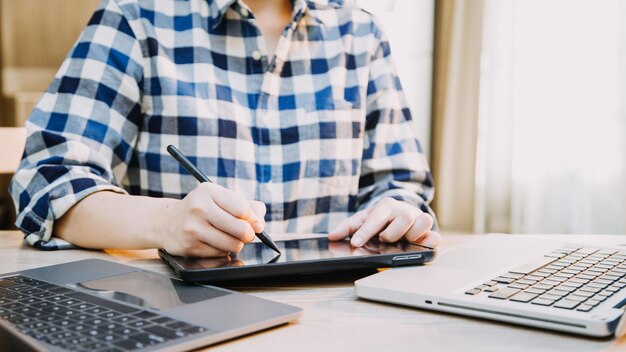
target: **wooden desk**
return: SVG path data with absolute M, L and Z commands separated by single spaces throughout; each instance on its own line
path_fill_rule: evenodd
M 517 326 L 395 306 L 360 300 L 355 296 L 352 283 L 356 277 L 334 277 L 324 282 L 273 283 L 270 287 L 240 287 L 236 290 L 272 300 L 304 308 L 304 315 L 295 323 L 213 346 L 211 351 L 371 351 L 545 351 L 626 351 L 626 338 L 598 340 Z M 13 231 L 0 231 L 0 273 L 8 272 L 88 258 L 115 260 L 146 269 L 171 274 L 167 267 L 158 259 L 155 251 L 92 251 L 80 250 L 45 252 L 22 246 L 20 233 Z M 612 243 L 621 244 L 626 243 L 626 236 L 575 236 L 581 240 L 590 240 L 600 245 Z M 444 251 L 457 244 L 477 236 L 459 235 L 445 235 L 442 247 Z

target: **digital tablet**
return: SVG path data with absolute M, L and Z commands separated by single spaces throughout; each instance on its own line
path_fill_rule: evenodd
M 210 282 L 305 274 L 309 274 L 360 269 L 394 267 L 410 265 L 418 265 L 433 260 L 436 253 L 434 249 L 406 242 L 390 243 L 382 243 L 375 238 L 362 247 L 358 248 L 352 247 L 348 240 L 338 241 L 329 241 L 327 237 L 277 241 L 275 242 L 283 254 L 279 255 L 261 243 L 257 242 L 246 244 L 240 253 L 224 257 L 194 258 L 172 256 L 164 249 L 159 250 L 159 255 L 174 271 L 181 279 L 191 282 Z

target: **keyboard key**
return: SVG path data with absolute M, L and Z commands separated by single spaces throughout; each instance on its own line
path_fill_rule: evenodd
M 596 287 L 593 287 L 589 285 L 585 285 L 578 290 L 580 291 L 584 291 L 593 293 L 597 293 L 597 292 L 601 291 L 601 289 Z
M 542 289 L 543 290 L 547 290 L 551 289 L 556 285 L 551 285 L 545 284 L 541 282 L 540 283 L 533 285 L 532 288 Z
M 525 292 L 533 294 L 542 294 L 546 292 L 547 291 L 543 289 L 539 289 L 531 287 L 523 291 Z
M 552 282 L 556 282 L 556 284 L 559 284 L 565 281 L 567 281 L 567 278 L 562 277 L 554 275 L 551 276 L 547 278 L 547 279 Z
M 110 322 L 109 322 L 100 326 L 101 329 L 109 331 L 113 331 L 114 330 L 123 328 L 123 326 L 122 325 Z
M 510 288 L 503 288 L 493 293 L 488 296 L 490 298 L 502 299 L 506 299 L 512 296 L 521 291 L 522 290 Z
M 543 279 L 544 279 L 551 275 L 551 274 L 538 271 L 537 271 L 532 274 L 535 276 L 537 276 L 542 278 Z
M 573 278 L 562 283 L 562 285 L 564 285 L 576 287 L 580 287 L 590 281 L 588 280 L 584 280 Z
M 123 327 L 113 330 L 114 333 L 118 335 L 125 336 L 127 336 L 139 333 L 139 330 L 127 327 Z
M 145 348 L 147 346 L 143 343 L 138 341 L 126 339 L 122 340 L 114 341 L 114 345 L 119 347 L 125 350 L 133 350 Z
M 540 297 L 531 301 L 532 304 L 545 306 L 549 306 L 553 304 L 554 302 L 554 301 L 546 299 Z
M 110 312 L 110 310 L 102 307 L 96 306 L 95 307 L 87 310 L 85 310 L 85 312 L 93 315 L 99 315 L 105 313 Z
M 166 325 L 168 326 L 167 327 L 175 330 L 184 329 L 191 327 L 192 326 L 188 324 L 183 322 L 175 322 L 171 324 Z
M 150 319 L 158 317 L 158 315 L 147 311 L 141 311 L 137 313 L 135 313 L 132 315 L 140 319 L 147 320 L 145 319 Z
M 563 299 L 554 304 L 554 307 L 558 308 L 569 309 L 573 309 L 580 304 L 580 302 L 575 300 L 565 299 Z
M 592 292 L 578 290 L 573 292 L 572 291 L 572 295 L 574 295 L 584 297 L 590 297 L 594 295 Z
M 512 272 L 508 272 L 508 273 L 501 274 L 500 277 L 504 277 L 509 278 L 518 279 L 524 276 L 524 274 Z
M 112 319 L 112 321 L 119 323 L 129 323 L 134 321 L 137 320 L 135 317 L 131 316 L 123 316 L 116 318 Z
M 541 281 L 541 284 L 546 285 L 556 286 L 560 284 L 562 282 L 548 279 Z
M 145 333 L 140 333 L 129 336 L 130 340 L 131 339 L 141 343 L 146 346 L 157 344 L 160 341 L 156 341 L 151 334 Z
M 542 295 L 541 294 L 540 298 L 547 299 L 547 300 L 556 301 L 562 298 L 561 297 L 561 296 L 549 294 L 547 293 Z
M 154 335 L 162 337 L 165 339 L 173 339 L 178 337 L 175 332 L 175 330 L 173 330 L 160 326 L 152 326 L 144 329 L 146 331 Z
M 152 322 L 158 324 L 169 324 L 177 322 L 177 321 L 167 317 L 159 317 L 151 319 Z
M 561 291 L 568 292 L 568 293 L 571 292 L 575 291 L 577 288 L 578 287 L 574 287 L 566 285 L 558 285 L 557 287 L 556 285 L 554 289 L 557 289 Z
M 113 311 L 108 311 L 97 315 L 101 318 L 110 319 L 122 316 L 122 313 L 117 312 Z
M 547 292 L 547 294 L 554 295 L 554 296 L 563 297 L 569 294 L 569 292 L 567 291 L 560 290 L 555 288 Z
M 524 279 L 528 280 L 532 280 L 536 282 L 539 281 L 543 280 L 543 277 L 532 275 L 527 275 L 529 276 L 525 276 Z
M 527 285 L 532 285 L 536 283 L 538 281 L 534 280 L 530 280 L 526 278 L 523 279 L 519 280 L 518 280 L 514 283 L 517 283 Z
M 182 330 L 185 332 L 189 334 L 193 334 L 205 332 L 208 330 L 206 328 L 195 326 L 191 326 L 193 327 L 190 327 Z
M 137 328 L 144 328 L 148 326 L 152 325 L 149 321 L 143 320 L 139 320 L 131 323 L 128 323 L 129 326 Z
M 593 280 L 592 283 L 594 283 L 608 285 L 612 284 L 614 281 L 615 280 L 611 280 L 599 278 L 600 279 Z
M 583 302 L 587 300 L 589 298 L 575 295 L 569 295 L 565 297 L 567 298 L 565 299 L 571 300 L 575 300 L 581 302 Z
M 594 306 L 587 304 L 582 304 L 576 308 L 577 311 L 588 312 L 594 308 Z
M 594 307 L 602 303 L 602 300 L 594 299 L 590 299 L 586 301 L 583 303 L 590 305 L 594 306 Z
M 500 276 L 492 280 L 494 281 L 499 282 L 498 283 L 509 284 L 515 281 L 515 279 Z
M 525 292 L 521 292 L 516 294 L 509 299 L 512 301 L 521 302 L 525 303 L 530 301 L 538 296 L 537 294 L 533 294 Z
M 103 325 L 109 322 L 105 319 L 97 318 L 93 319 L 91 319 L 83 321 L 83 324 L 89 326 L 99 326 Z
M 465 294 L 470 295 L 475 295 L 481 292 L 481 290 L 479 289 L 473 288 L 475 289 L 471 289 L 465 292 Z
M 606 283 L 598 282 L 597 280 L 593 280 L 595 281 L 592 281 L 586 285 L 584 286 L 595 287 L 601 290 L 606 287 L 609 286 L 610 283 Z
M 592 299 L 597 300 L 601 302 L 606 300 L 607 298 L 608 300 L 608 296 L 604 295 L 601 295 L 599 294 L 592 297 L 594 298 Z

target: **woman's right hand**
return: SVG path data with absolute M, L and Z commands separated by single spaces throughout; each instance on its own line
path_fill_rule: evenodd
M 253 242 L 256 233 L 262 232 L 265 226 L 264 218 L 266 210 L 264 203 L 256 201 L 247 201 L 239 194 L 213 183 L 202 183 L 184 198 L 173 203 L 166 210 L 167 214 L 161 217 L 164 223 L 159 232 L 159 240 L 161 247 L 174 255 L 193 257 L 200 257 L 223 256 L 229 253 L 238 253 L 243 247 L 244 243 Z

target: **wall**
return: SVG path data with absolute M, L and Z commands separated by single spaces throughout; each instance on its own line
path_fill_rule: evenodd
M 392 54 L 396 63 L 402 85 L 405 91 L 415 122 L 415 128 L 429 160 L 430 160 L 431 103 L 432 87 L 433 45 L 434 21 L 434 0 L 358 0 L 358 4 L 365 9 L 373 13 L 381 22 L 390 42 Z
M 17 126 L 22 125 L 43 92 L 52 80 L 55 73 L 90 17 L 100 0 L 0 0 L 0 126 Z M 14 212 L 7 190 L 11 175 L 1 174 L 0 179 L 0 229 L 12 227 Z

